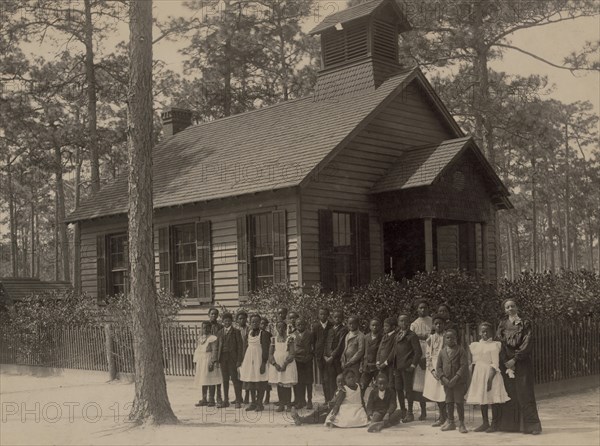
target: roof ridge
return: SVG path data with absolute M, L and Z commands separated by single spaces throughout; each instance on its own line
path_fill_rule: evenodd
M 444 140 L 440 142 L 427 144 L 424 145 L 412 146 L 404 150 L 404 153 L 408 153 L 422 149 L 429 148 L 434 148 L 439 147 L 443 145 L 449 144 L 456 143 L 460 141 L 466 141 L 473 138 L 471 135 L 467 135 L 462 137 Z
M 236 114 L 215 119 L 211 121 L 206 121 L 190 126 L 179 132 L 172 136 L 181 134 L 191 129 L 212 124 L 229 120 L 239 117 L 262 111 L 280 106 L 286 105 L 298 102 L 309 99 L 314 98 L 314 95 L 310 95 L 290 100 L 284 100 L 280 102 L 263 107 L 257 109 L 249 110 Z M 157 146 L 168 140 L 166 139 L 162 140 Z

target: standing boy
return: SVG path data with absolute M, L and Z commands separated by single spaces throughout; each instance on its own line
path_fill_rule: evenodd
M 365 352 L 360 369 L 361 373 L 361 389 L 363 397 L 367 388 L 379 372 L 376 365 L 377 358 L 377 354 L 382 337 L 381 328 L 381 323 L 379 319 L 372 319 L 370 322 L 370 333 L 365 336 Z
M 326 339 L 329 332 L 333 325 L 329 319 L 330 313 L 329 308 L 321 308 L 319 311 L 319 320 L 313 327 L 314 354 L 322 384 L 323 384 L 323 391 L 326 402 L 330 401 L 335 392 L 335 388 L 331 388 L 329 381 L 324 379 L 325 363 L 324 356 Z
M 222 317 L 223 327 L 219 333 L 220 343 L 219 362 L 223 379 L 223 402 L 216 407 L 229 407 L 229 380 L 231 379 L 234 388 L 235 398 L 235 408 L 241 408 L 242 398 L 242 385 L 238 375 L 238 369 L 242 364 L 244 352 L 244 348 L 242 336 L 239 330 L 232 326 L 233 320 L 233 316 L 229 313 L 224 313 Z
M 403 416 L 403 423 L 414 422 L 413 405 L 414 398 L 412 389 L 415 369 L 418 365 L 422 355 L 421 349 L 418 337 L 409 329 L 410 322 L 408 314 L 401 314 L 398 318 L 398 328 L 393 347 L 387 361 L 388 364 L 394 364 L 394 372 L 395 388 Z M 405 396 L 408 408 L 408 412 L 405 403 Z
M 326 337 L 323 357 L 325 365 L 324 374 L 324 380 L 327 380 L 330 389 L 336 389 L 336 377 L 342 373 L 342 369 L 340 360 L 344 347 L 344 340 L 347 333 L 347 329 L 343 323 L 344 319 L 344 313 L 340 310 L 333 311 L 333 325 L 328 332 Z
M 446 401 L 447 420 L 440 430 L 444 431 L 455 430 L 454 407 L 456 404 L 459 420 L 459 432 L 464 434 L 468 432 L 464 424 L 464 397 L 467 389 L 468 371 L 468 358 L 465 349 L 457 343 L 457 332 L 453 329 L 446 329 L 444 336 L 444 346 L 440 352 L 438 357 L 437 366 L 435 370 L 440 381 L 443 384 L 446 395 Z

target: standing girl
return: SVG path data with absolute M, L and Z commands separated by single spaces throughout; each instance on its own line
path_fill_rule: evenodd
M 445 321 L 443 317 L 435 314 L 432 318 L 433 322 L 433 331 L 426 341 L 426 347 L 425 352 L 427 373 L 425 374 L 423 396 L 429 400 L 437 403 L 439 411 L 439 419 L 431 426 L 439 427 L 445 424 L 447 417 L 445 399 L 445 393 L 443 385 L 440 381 L 436 370 L 438 357 L 443 345 L 443 334 L 445 329 L 444 325 Z
M 264 394 L 268 386 L 268 375 L 266 369 L 269 353 L 270 340 L 268 334 L 260 329 L 261 317 L 256 314 L 251 317 L 250 328 L 247 339 L 244 359 L 240 368 L 240 379 L 243 383 L 243 387 L 250 392 L 251 403 L 246 409 L 246 411 L 254 410 L 258 412 L 264 410 L 263 401 Z
M 480 337 L 480 341 L 471 343 L 469 347 L 472 355 L 473 367 L 471 383 L 468 390 L 466 398 L 467 404 L 476 404 L 480 405 L 483 421 L 482 425 L 475 429 L 475 432 L 495 432 L 497 429 L 499 410 L 498 412 L 498 405 L 507 401 L 510 399 L 505 390 L 499 367 L 499 354 L 501 347 L 500 342 L 492 341 L 492 325 L 487 322 L 482 322 L 478 329 Z M 493 420 L 491 426 L 489 422 L 488 405 L 492 405 L 492 412 Z
M 196 364 L 196 370 L 194 382 L 194 386 L 201 389 L 208 387 L 210 401 L 214 407 L 215 389 L 216 385 L 222 385 L 222 376 L 218 364 L 218 339 L 216 335 L 211 334 L 211 323 L 207 321 L 203 321 L 201 327 L 201 334 L 198 340 L 198 343 L 194 353 L 193 360 Z M 195 406 L 206 406 L 210 404 L 206 399 L 206 395 L 203 395 L 203 399 Z
M 534 374 L 532 357 L 533 339 L 531 322 L 520 318 L 515 300 L 509 298 L 503 302 L 503 308 L 508 318 L 500 322 L 497 332 L 497 338 L 502 344 L 500 355 L 500 368 L 507 393 L 511 400 L 500 406 L 500 420 L 499 431 L 521 431 L 526 434 L 536 435 L 541 433 L 542 429 L 538 414 L 534 391 Z
M 410 324 L 410 330 L 414 332 L 419 339 L 422 351 L 425 352 L 426 348 L 426 341 L 431 333 L 432 327 L 432 319 L 429 315 L 427 302 L 423 299 L 417 301 L 417 311 L 418 317 Z M 425 420 L 427 415 L 426 410 L 426 402 L 423 397 L 425 375 L 426 371 L 426 359 L 423 355 L 415 372 L 413 386 L 413 391 L 415 395 L 415 399 L 419 401 L 421 411 L 419 419 L 421 421 Z
M 291 409 L 291 391 L 293 386 L 297 384 L 298 380 L 298 376 L 296 364 L 294 360 L 295 350 L 294 339 L 287 337 L 287 324 L 281 320 L 276 323 L 276 335 L 272 339 L 269 355 L 269 383 L 276 384 L 279 400 L 276 412 L 283 412 L 286 408 Z

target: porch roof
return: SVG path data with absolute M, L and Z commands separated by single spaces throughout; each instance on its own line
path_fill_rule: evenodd
M 409 189 L 418 187 L 429 186 L 438 180 L 444 171 L 463 155 L 467 151 L 471 151 L 481 166 L 481 172 L 492 187 L 495 195 L 501 197 L 501 203 L 498 203 L 499 207 L 508 209 L 513 207 L 508 198 L 509 192 L 472 138 L 468 136 L 450 140 L 446 140 L 438 144 L 424 147 L 416 147 L 409 149 L 371 189 L 371 193 L 378 193 Z

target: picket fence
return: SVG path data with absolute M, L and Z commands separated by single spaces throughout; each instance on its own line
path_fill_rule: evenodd
M 133 336 L 128 326 L 79 326 L 40 330 L 32 334 L 14 334 L 0 327 L 0 363 L 11 364 L 128 373 L 134 372 Z M 534 325 L 534 340 L 533 355 L 536 383 L 553 382 L 571 378 L 600 374 L 600 321 L 596 319 L 585 319 L 575 323 L 563 323 L 555 321 L 537 321 Z M 193 354 L 200 331 L 199 326 L 169 325 L 161 328 L 165 374 L 176 376 L 194 376 Z M 466 346 L 477 338 L 476 328 L 468 325 L 461 328 L 461 340 Z M 318 372 L 315 379 L 319 382 Z

